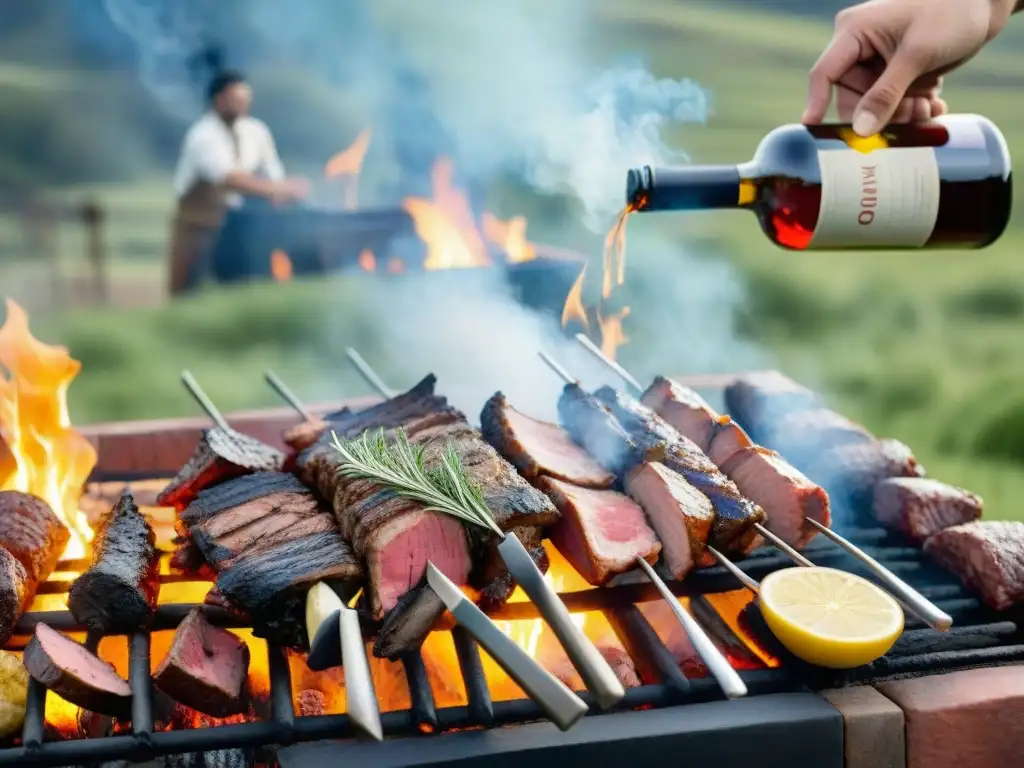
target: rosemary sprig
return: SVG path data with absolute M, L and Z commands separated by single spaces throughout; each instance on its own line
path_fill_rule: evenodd
M 449 440 L 444 449 L 439 466 L 429 470 L 424 465 L 424 447 L 412 445 L 403 429 L 398 428 L 393 444 L 387 440 L 383 429 L 366 433 L 353 440 L 343 441 L 332 431 L 332 444 L 344 459 L 337 470 L 343 477 L 369 480 L 402 495 L 426 505 L 428 509 L 452 516 L 474 525 L 486 528 L 503 537 L 504 535 L 486 505 L 479 487 L 467 473 L 453 444 Z

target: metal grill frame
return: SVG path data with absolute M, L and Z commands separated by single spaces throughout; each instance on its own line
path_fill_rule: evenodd
M 358 738 L 359 732 L 346 715 L 295 716 L 289 661 L 285 649 L 268 642 L 270 719 L 195 729 L 154 731 L 149 631 L 125 637 L 129 654 L 129 680 L 133 695 L 131 734 L 45 742 L 45 687 L 30 680 L 21 746 L 0 750 L 0 765 L 60 766 L 120 759 L 140 761 L 164 755 L 234 748 L 279 747 L 309 741 Z M 1024 660 L 1024 641 L 1016 623 L 993 615 L 951 578 L 920 590 L 956 619 L 954 630 L 942 636 L 909 618 L 899 650 L 870 665 L 839 674 L 795 660 L 759 631 L 757 640 L 781 659 L 783 666 L 740 672 L 751 697 L 774 693 L 803 692 L 935 671 L 1013 663 Z M 656 708 L 724 699 L 713 678 L 687 678 L 636 605 L 660 599 L 651 584 L 633 584 L 564 594 L 563 599 L 570 611 L 603 611 L 635 664 L 643 685 L 629 690 L 616 711 Z M 543 712 L 529 699 L 492 702 L 476 642 L 457 626 L 451 632 L 468 698 L 465 706 L 437 708 L 420 652 L 402 657 L 412 705 L 406 710 L 382 714 L 385 737 L 404 737 L 444 731 L 495 727 L 543 720 Z M 902 577 L 912 581 L 915 574 L 932 581 L 923 554 L 880 529 L 854 529 L 847 536 Z M 695 618 L 721 640 L 721 629 L 711 626 L 718 614 L 702 596 L 738 589 L 737 579 L 718 566 L 669 584 L 675 595 L 690 597 Z M 64 632 L 85 631 L 68 611 L 26 613 L 18 622 L 14 636 L 29 636 L 38 621 Z M 756 580 L 793 562 L 764 547 L 737 565 Z M 804 551 L 815 563 L 857 570 L 857 562 L 829 542 L 816 540 Z M 174 630 L 195 604 L 163 604 L 158 606 L 150 631 Z M 533 604 L 528 602 L 507 604 L 490 615 L 502 619 L 530 619 L 538 616 Z M 213 624 L 227 628 L 249 628 L 226 610 L 204 605 L 203 610 Z M 584 691 L 591 715 L 602 714 Z M 95 649 L 101 638 L 89 635 L 86 645 Z

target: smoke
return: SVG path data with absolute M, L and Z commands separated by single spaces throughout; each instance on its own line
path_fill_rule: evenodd
M 582 0 L 435 0 L 426 4 L 399 0 L 303 0 L 219 0 L 103 0 L 115 25 L 136 42 L 141 78 L 171 114 L 195 116 L 202 107 L 192 61 L 211 40 L 223 46 L 230 66 L 251 66 L 254 80 L 270 71 L 288 72 L 296 89 L 314 80 L 326 84 L 357 125 L 374 131 L 361 182 L 361 200 L 393 205 L 406 195 L 427 193 L 430 169 L 438 155 L 452 156 L 461 188 L 467 189 L 477 214 L 494 179 L 512 179 L 532 191 L 539 216 L 530 215 L 532 234 L 585 228 L 594 247 L 623 205 L 626 169 L 637 165 L 686 162 L 689 158 L 666 139 L 703 126 L 711 113 L 711 95 L 692 78 L 655 76 L 635 55 L 627 59 L 608 53 L 603 41 L 615 37 L 615 25 L 597 18 L 605 4 Z M 555 381 L 536 358 L 538 348 L 549 348 L 591 386 L 608 381 L 607 373 L 560 333 L 557 322 L 520 306 L 499 274 L 462 274 L 390 281 L 374 289 L 382 345 L 405 362 L 388 369 L 413 381 L 429 369 L 443 375 L 443 389 L 471 413 L 499 387 L 536 413 L 552 414 Z M 637 375 L 737 368 L 759 360 L 758 350 L 738 340 L 732 330 L 732 310 L 742 299 L 742 282 L 729 262 L 692 253 L 676 235 L 665 235 L 651 218 L 633 217 L 627 287 L 616 299 L 633 307 L 625 328 L 635 343 L 624 348 L 625 360 Z M 257 112 L 278 135 L 308 117 L 284 110 L 274 113 L 257 86 Z M 540 200 L 565 199 L 577 200 L 572 221 L 549 212 Z M 336 124 L 324 125 L 318 152 L 341 148 Z M 599 270 L 591 268 L 588 279 L 599 281 Z M 340 319 L 330 332 L 344 335 Z

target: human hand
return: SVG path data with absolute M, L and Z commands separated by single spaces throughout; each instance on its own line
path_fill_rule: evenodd
M 836 16 L 834 37 L 811 71 L 807 103 L 802 120 L 806 124 L 817 124 L 823 120 L 831 102 L 833 87 L 837 92 L 837 108 L 840 120 L 852 123 L 856 133 L 866 137 L 876 133 L 887 124 L 926 120 L 946 113 L 949 109 L 940 96 L 943 75 L 961 65 L 980 51 L 983 46 L 1000 32 L 1013 11 L 1016 0 L 871 0 L 842 11 Z

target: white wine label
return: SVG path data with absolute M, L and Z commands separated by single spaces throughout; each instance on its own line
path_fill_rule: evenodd
M 938 213 L 940 193 L 938 162 L 933 147 L 885 148 L 865 153 L 851 149 L 826 150 L 818 152 L 821 177 L 821 199 L 818 220 L 808 248 L 881 247 L 922 247 L 933 233 Z

